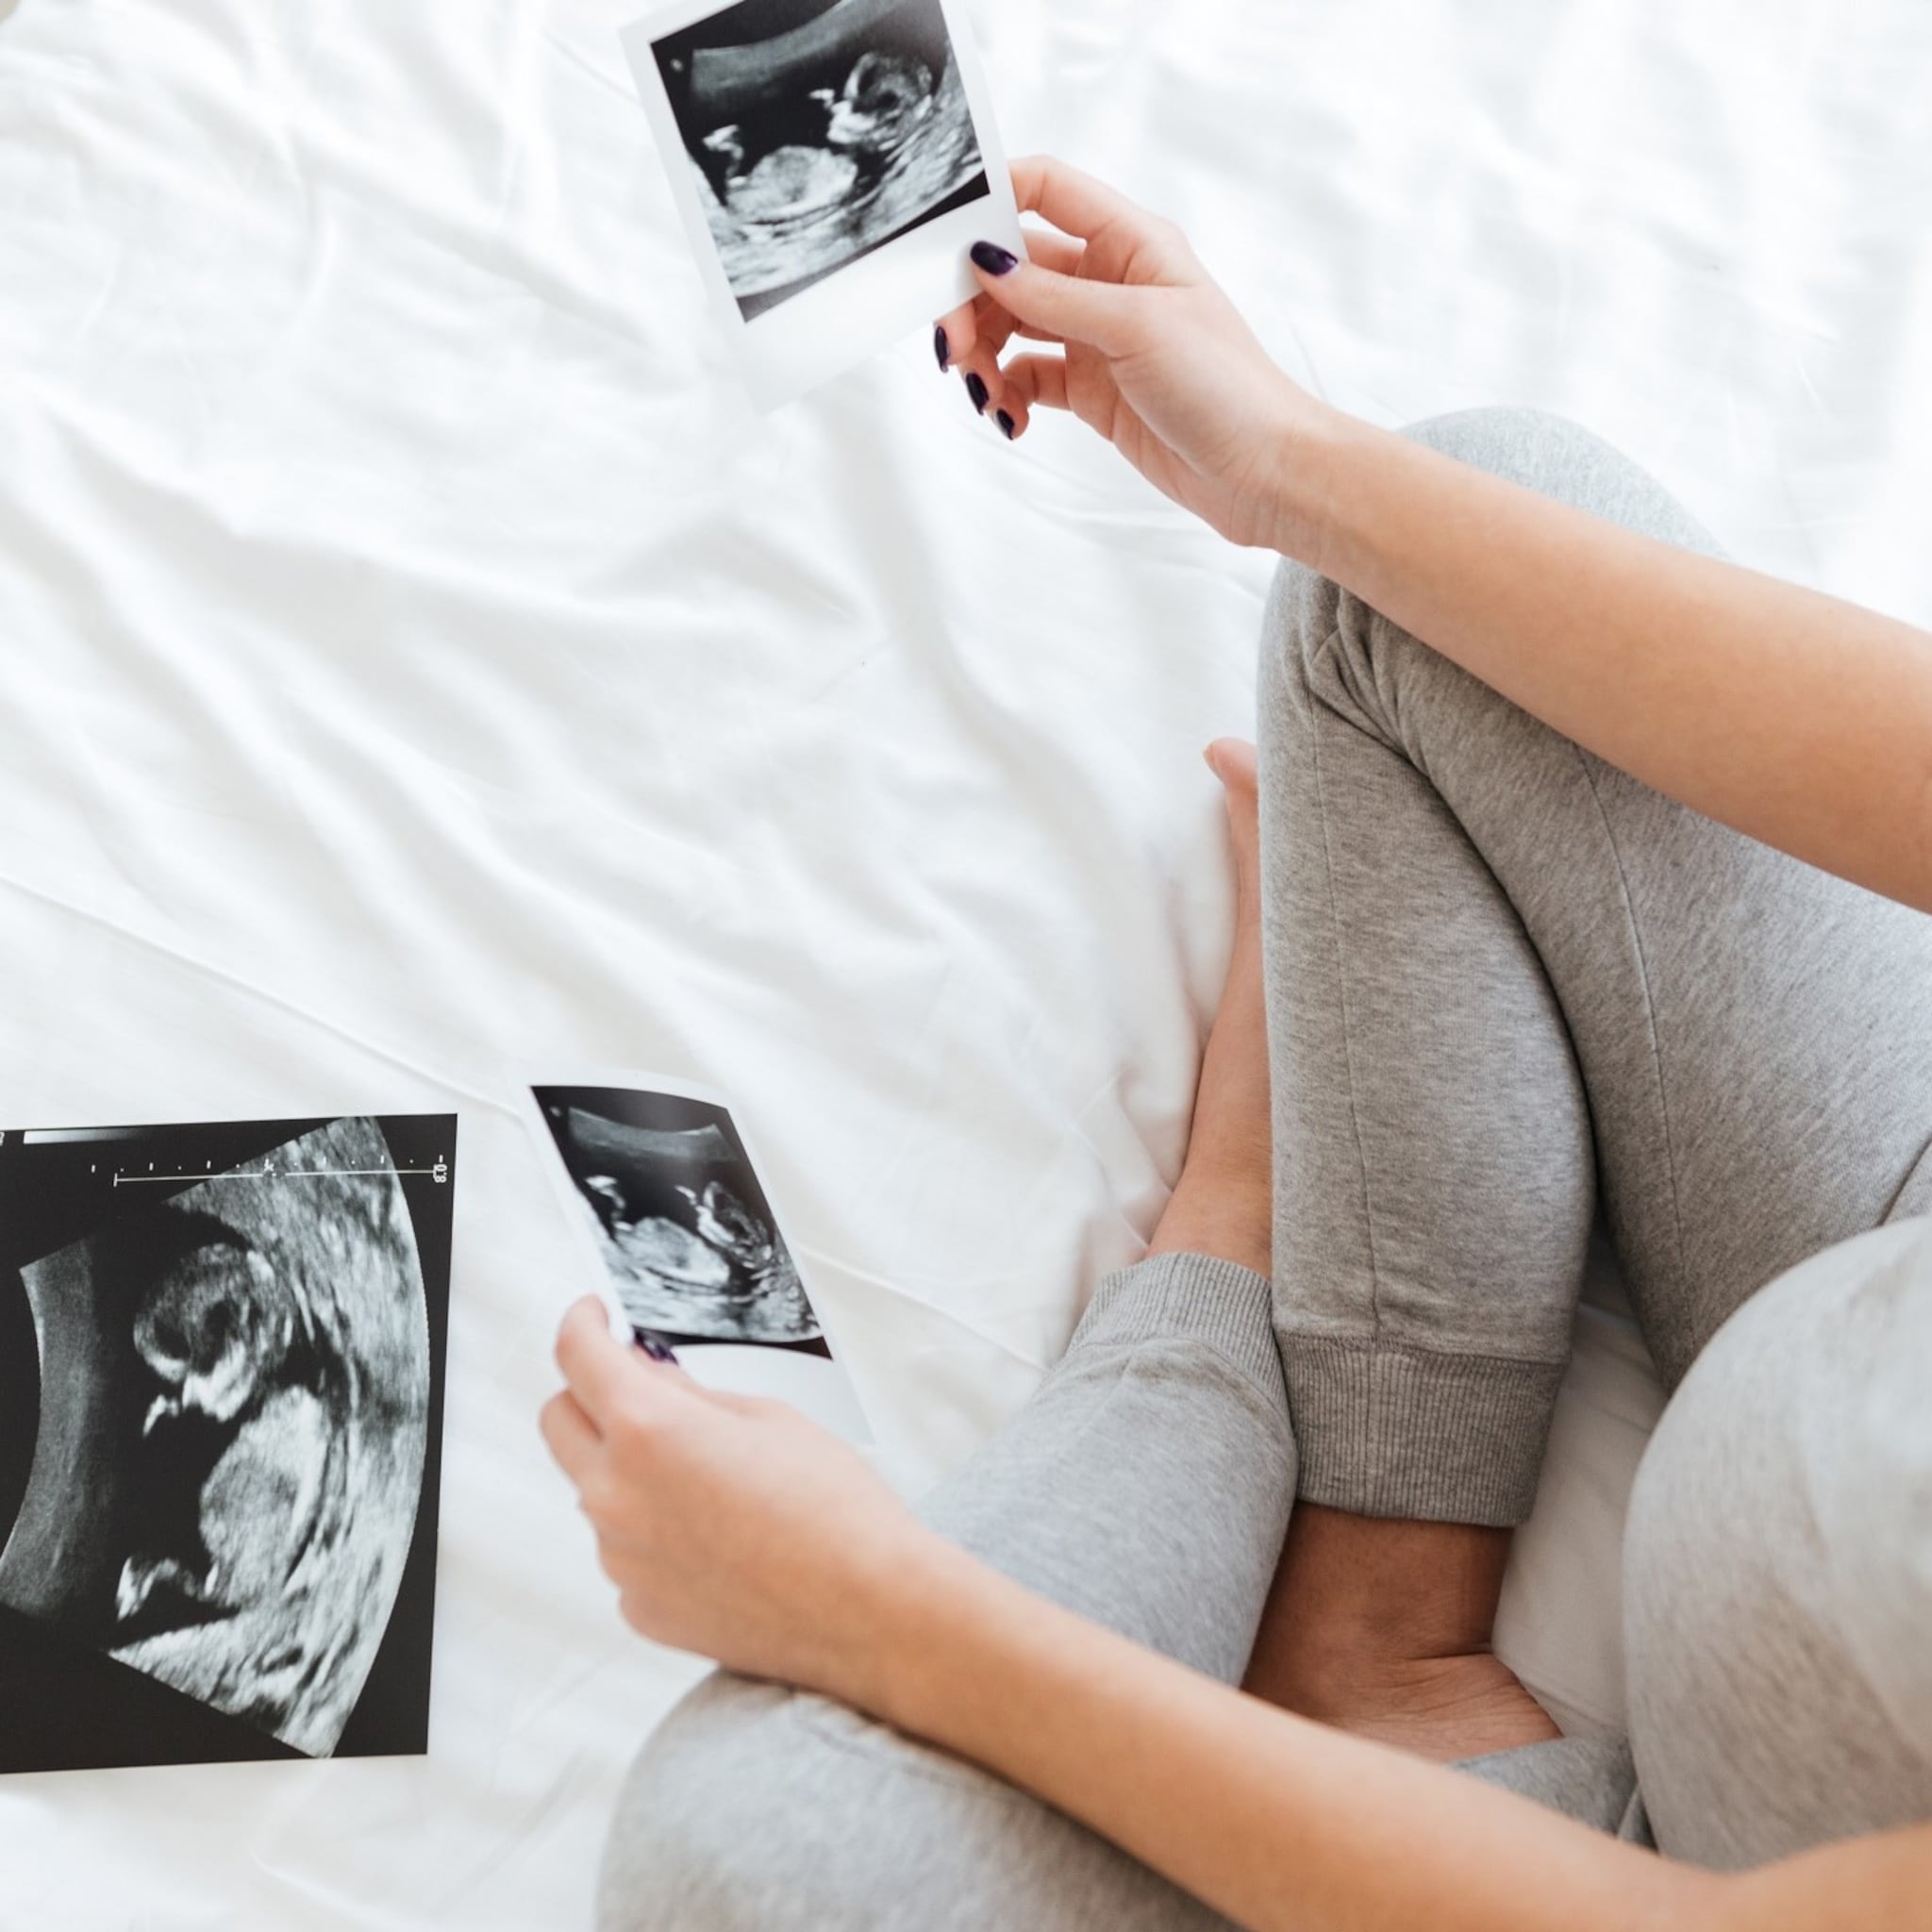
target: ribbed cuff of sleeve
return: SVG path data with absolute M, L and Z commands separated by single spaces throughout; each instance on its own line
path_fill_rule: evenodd
M 1166 1252 L 1107 1276 L 1097 1289 L 1069 1345 L 1068 1357 L 1096 1348 L 1160 1340 L 1191 1340 L 1211 1345 L 1279 1403 L 1281 1399 L 1281 1367 L 1272 1324 L 1272 1286 L 1268 1278 L 1235 1263 L 1198 1254 Z
M 1304 1500 L 1362 1515 L 1510 1526 L 1524 1521 L 1532 1508 L 1555 1402 L 1566 1364 L 1458 1356 L 1284 1332 L 1279 1347 L 1300 1459 L 1299 1496 Z

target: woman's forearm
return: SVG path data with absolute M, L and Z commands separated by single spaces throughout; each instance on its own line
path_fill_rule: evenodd
M 1615 1842 L 1523 1799 L 1413 1757 L 1287 1715 L 1047 1604 L 957 1552 L 927 1564 L 895 1622 L 903 1636 L 883 1648 L 871 1704 L 893 1724 L 974 1760 L 1069 1813 L 1254 1932 L 1425 1925 L 1438 1932 L 1608 1932 L 1613 1928 L 1708 1924 L 1725 1883 Z
M 1280 547 L 1299 556 L 1545 723 L 1667 795 L 1797 857 L 1924 910 L 1932 910 L 1932 637 L 1875 613 L 1624 530 L 1379 430 L 1341 419 L 1310 448 L 1296 449 L 1278 494 Z

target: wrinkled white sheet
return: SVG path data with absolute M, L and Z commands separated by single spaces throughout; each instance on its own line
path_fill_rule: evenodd
M 425 1760 L 77 1774 L 0 1784 L 0 1927 L 560 1927 L 582 1924 L 612 1785 L 641 1735 L 697 1667 L 626 1637 L 533 1426 L 573 1250 L 509 1098 L 516 1070 L 608 1059 L 680 1072 L 733 1092 L 753 1123 L 818 1294 L 835 1303 L 891 1471 L 912 1488 L 957 1462 L 1032 1387 L 1100 1270 L 1133 1257 L 1180 1155 L 1198 1042 L 1226 957 L 1230 886 L 1205 741 L 1245 726 L 1265 558 L 1227 551 L 1061 422 L 1008 449 L 914 341 L 766 423 L 730 383 L 614 38 L 632 0 L 0 0 L 0 1089 L 6 1124 L 451 1107 L 463 1108 L 432 1753 Z M 1932 617 L 1932 14 L 1872 0 L 1524 0 L 1341 7 L 1326 0 L 977 0 L 975 18 L 1011 147 L 1058 148 L 1182 219 L 1291 370 L 1378 422 L 1510 399 L 1578 415 L 1660 472 L 1747 560 L 1923 620 Z M 1615 1525 L 1655 1395 L 1616 1324 L 1591 1315 L 1546 1498 L 1505 1613 L 1507 1650 L 1577 1723 L 1615 1717 Z

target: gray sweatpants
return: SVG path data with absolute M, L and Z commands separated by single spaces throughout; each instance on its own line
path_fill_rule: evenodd
M 1631 1749 L 1663 1848 L 1722 1865 L 1932 1809 L 1932 1747 L 1870 1635 L 1821 1641 L 1815 1605 L 1777 1563 L 1817 1556 L 1808 1501 L 1772 1458 L 1709 1448 L 1786 1422 L 1774 1384 L 1831 1362 L 1840 1392 L 1901 1374 L 1914 1335 L 1932 1337 L 1932 1287 L 1905 1218 L 1932 1207 L 1932 924 L 1674 807 L 1558 738 L 1333 585 L 1290 565 L 1272 600 L 1261 682 L 1264 902 L 1276 1176 L 1275 1282 L 1201 1257 L 1164 1257 L 1108 1279 L 1035 1400 L 924 1507 L 936 1525 L 1042 1594 L 1230 1683 L 1241 1679 L 1295 1494 L 1371 1514 L 1510 1524 L 1530 1506 L 1593 1216 L 1607 1220 L 1653 1355 L 1674 1385 L 1730 1314 L 1783 1269 L 1890 1221 L 1901 1225 L 1821 1257 L 1756 1303 L 1706 1355 L 1689 1424 L 1674 1402 L 1639 1485 L 1628 1551 L 1633 1740 L 1563 1740 L 1465 1767 L 1610 1830 L 1641 1831 Z M 609 1840 L 599 1907 L 604 1927 L 773 1932 L 825 1927 L 1185 1929 L 1222 1922 L 1112 1846 L 1012 1788 L 821 1698 L 717 1674 L 676 1709 L 640 1756 Z M 1709 542 L 1656 484 L 1585 432 L 1530 412 L 1482 411 L 1415 432 L 1453 455 L 1678 544 Z M 1905 1458 L 1901 1479 L 1839 1485 L 1905 1513 L 1862 1529 L 1900 1544 L 1929 1504 L 1905 1425 L 1873 1439 Z M 1725 1707 L 1741 1654 L 1771 1682 L 1811 1672 L 1810 1730 L 1780 1726 L 1780 1698 Z M 1675 1567 L 1690 1554 L 1709 1612 L 1678 1629 Z M 1887 1629 L 1923 1628 L 1932 1607 L 1906 1591 Z M 1844 1707 L 1867 1722 L 1854 1749 L 1830 1729 Z M 1712 1580 L 1749 1578 L 1748 1616 Z M 1713 1767 L 1732 1782 L 1724 1805 L 1700 1794 Z M 1821 1765 L 1793 1797 L 1792 1754 Z

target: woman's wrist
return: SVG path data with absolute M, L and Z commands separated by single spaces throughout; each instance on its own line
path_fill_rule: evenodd
M 1350 414 L 1298 392 L 1299 404 L 1271 439 L 1272 460 L 1266 491 L 1265 545 L 1324 575 L 1334 575 L 1331 565 L 1341 545 L 1343 512 L 1362 465 L 1373 460 L 1374 444 L 1383 434 Z
M 1000 1622 L 1004 1597 L 1017 1588 L 988 1565 L 933 1532 L 922 1530 L 920 1545 L 909 1549 L 871 1618 L 854 1660 L 851 1700 L 875 1717 L 911 1734 L 958 1748 L 953 1705 L 961 1685 L 969 1685 L 979 1675 L 975 1660 Z

